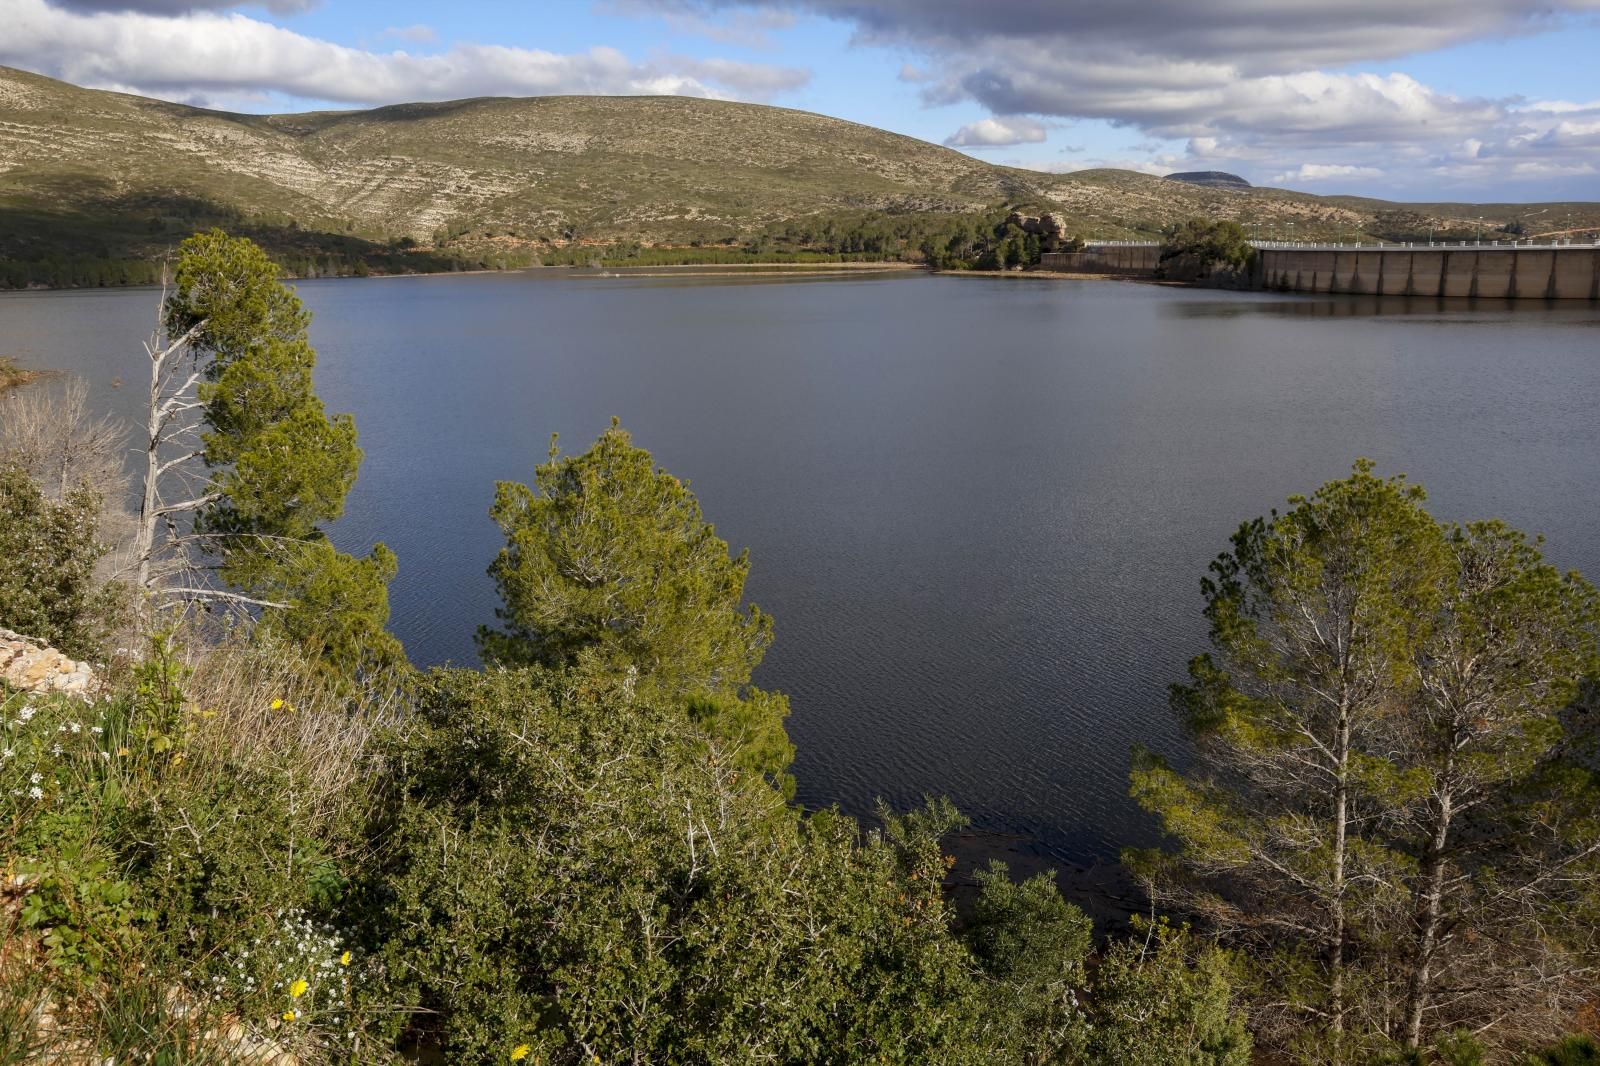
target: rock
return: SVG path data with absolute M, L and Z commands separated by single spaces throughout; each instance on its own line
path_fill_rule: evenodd
M 93 668 L 87 663 L 73 660 L 45 644 L 5 629 L 0 629 L 0 680 L 13 689 L 38 693 L 62 693 L 73 695 L 90 696 L 99 688 Z
M 1047 212 L 1039 216 L 1025 215 L 1018 211 L 1011 211 L 1006 220 L 1006 225 L 1015 225 L 1026 233 L 1041 237 L 1042 251 L 1055 251 L 1072 240 L 1072 236 L 1068 233 L 1066 220 L 1057 214 Z

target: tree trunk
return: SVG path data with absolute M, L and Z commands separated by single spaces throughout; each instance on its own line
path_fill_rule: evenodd
M 1438 932 L 1441 920 L 1445 862 L 1444 854 L 1453 813 L 1451 793 L 1447 790 L 1440 795 L 1433 832 L 1427 846 L 1415 895 L 1418 933 L 1412 959 L 1406 999 L 1404 1042 L 1408 1050 L 1420 1047 L 1423 1016 L 1430 991 L 1433 955 L 1437 947 Z
M 150 575 L 159 519 L 158 508 L 158 487 L 162 433 L 161 396 L 162 373 L 165 361 L 159 350 L 152 345 L 150 387 L 145 441 L 146 463 L 144 486 L 135 546 L 136 558 L 136 594 L 139 598 L 141 617 L 145 610 L 150 588 Z
M 1349 807 L 1348 771 L 1351 735 L 1350 715 L 1347 706 L 1341 706 L 1335 751 L 1337 770 L 1334 809 L 1334 846 L 1331 890 L 1333 913 L 1328 945 L 1329 983 L 1329 1007 L 1332 1017 L 1332 1028 L 1337 1037 L 1344 1031 L 1344 953 L 1345 929 L 1344 898 L 1346 883 L 1346 860 Z
M 1328 941 L 1329 987 L 1329 1007 L 1332 1018 L 1332 1028 L 1336 1034 L 1344 1032 L 1344 955 L 1345 921 L 1343 901 L 1345 877 L 1346 830 L 1348 802 L 1347 787 L 1342 775 L 1336 789 L 1335 806 L 1335 834 L 1332 881 L 1332 924 Z

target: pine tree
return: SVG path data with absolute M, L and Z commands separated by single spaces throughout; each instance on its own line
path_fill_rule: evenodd
M 491 514 L 508 540 L 489 570 L 502 596 L 501 629 L 479 628 L 479 651 L 491 664 L 562 666 L 595 661 L 629 677 L 639 688 L 674 700 L 709 733 L 740 753 L 743 765 L 775 777 L 789 791 L 794 785 L 782 774 L 794 754 L 781 725 L 789 710 L 786 697 L 753 689 L 748 682 L 772 640 L 772 620 L 753 605 L 741 606 L 749 566 L 748 551 L 732 558 L 685 483 L 654 466 L 652 458 L 614 421 L 585 454 L 562 457 L 553 438 L 548 461 L 535 470 L 537 492 L 518 482 L 500 482 Z
M 165 301 L 161 331 L 146 345 L 152 366 L 144 495 L 137 550 L 139 583 L 159 606 L 193 603 L 241 606 L 258 610 L 263 630 L 308 640 L 321 661 L 346 670 L 374 669 L 403 661 L 399 643 L 385 631 L 388 582 L 395 572 L 394 556 L 380 544 L 364 562 L 331 549 L 323 527 L 340 516 L 361 459 L 351 416 L 328 417 L 312 383 L 315 354 L 306 335 L 310 316 L 260 247 L 214 229 L 187 239 L 180 247 L 172 292 Z
M 1346 974 L 1355 918 L 1370 909 L 1374 886 L 1392 882 L 1395 858 L 1370 831 L 1373 811 L 1361 787 L 1372 738 L 1380 734 L 1440 596 L 1439 585 L 1448 560 L 1443 534 L 1422 508 L 1423 491 L 1398 479 L 1379 480 L 1363 460 L 1349 479 L 1325 485 L 1309 498 L 1291 497 L 1292 511 L 1243 524 L 1203 584 L 1213 652 L 1190 663 L 1191 684 L 1174 687 L 1173 703 L 1197 738 L 1197 767 L 1185 777 L 1146 753 L 1136 757 L 1132 794 L 1180 843 L 1175 863 L 1147 855 L 1137 859 L 1162 892 L 1278 960 L 1276 978 L 1286 1014 L 1316 1016 L 1338 1040 L 1351 1005 Z
M 1312 1057 L 1357 1061 L 1399 1044 L 1413 1054 L 1462 1026 L 1502 1047 L 1549 1038 L 1573 1023 L 1600 955 L 1600 789 L 1562 727 L 1583 684 L 1600 669 L 1600 595 L 1577 574 L 1562 574 L 1543 561 L 1537 543 L 1497 521 L 1447 528 L 1425 513 L 1421 488 L 1375 477 L 1364 460 L 1349 479 L 1328 484 L 1285 514 L 1244 524 L 1203 585 L 1214 652 L 1190 663 L 1191 684 L 1174 688 L 1174 703 L 1196 735 L 1198 759 L 1183 775 L 1147 753 L 1136 754 L 1132 792 L 1178 842 L 1176 854 L 1130 854 L 1158 894 L 1206 918 L 1218 933 L 1251 947 L 1265 995 L 1255 1014 L 1272 1042 L 1316 1049 Z

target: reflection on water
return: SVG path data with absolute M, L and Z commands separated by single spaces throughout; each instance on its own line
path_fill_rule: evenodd
M 1565 323 L 1589 325 L 1600 324 L 1595 305 L 1592 301 L 1479 299 L 1408 296 L 1347 295 L 1333 296 L 1292 296 L 1273 299 L 1253 298 L 1246 294 L 1242 299 L 1211 301 L 1199 299 L 1168 304 L 1164 309 L 1167 313 L 1183 318 L 1237 317 L 1266 315 L 1299 318 L 1366 318 L 1388 316 L 1436 318 L 1440 316 L 1467 317 L 1480 321 L 1499 315 L 1537 315 L 1543 324 Z
M 722 536 L 752 550 L 751 596 L 776 617 L 777 641 L 757 681 L 791 694 L 801 799 L 867 811 L 876 795 L 902 805 L 945 791 L 982 827 L 1031 834 L 1071 858 L 1104 855 L 1150 831 L 1126 798 L 1127 753 L 1135 742 L 1181 756 L 1184 742 L 1166 706 L 1165 690 L 1204 643 L 1197 582 L 1237 523 L 1345 471 L 1359 454 L 1427 484 L 1435 511 L 1451 519 L 1496 515 L 1546 536 L 1553 561 L 1600 575 L 1600 349 L 1596 306 L 1210 292 L 1131 284 L 882 274 L 850 278 L 582 278 L 552 273 L 302 283 L 329 409 L 355 412 L 367 458 L 335 539 L 355 551 L 380 538 L 399 553 L 393 624 L 417 662 L 471 661 L 473 627 L 492 619 L 495 595 L 485 570 L 500 541 L 486 514 L 497 478 L 529 479 L 555 431 L 569 448 L 586 447 L 615 413 L 668 470 L 689 478 Z M 0 295 L 0 351 L 86 375 L 104 404 L 135 413 L 153 291 Z

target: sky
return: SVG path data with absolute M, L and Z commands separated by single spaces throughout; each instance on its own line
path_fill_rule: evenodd
M 1160 174 L 1183 170 L 1227 170 L 1262 185 L 1420 201 L 1600 200 L 1600 0 L 864 0 L 264 0 L 0 0 L 0 62 L 78 83 L 236 111 L 277 112 L 491 95 L 680 94 L 764 103 L 818 112 L 941 143 L 987 161 L 1054 172 L 1109 166 Z

